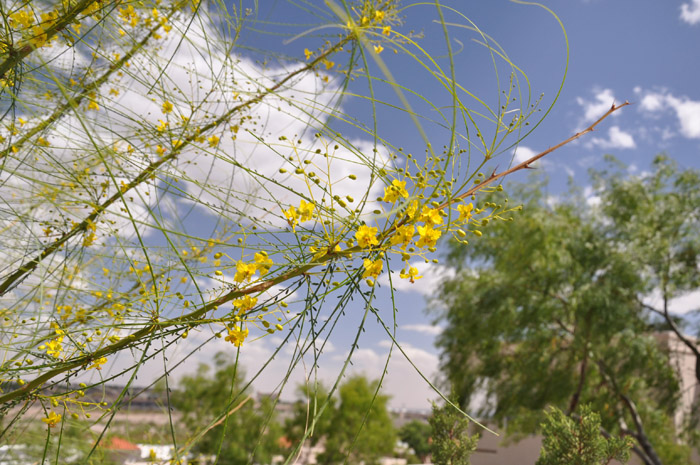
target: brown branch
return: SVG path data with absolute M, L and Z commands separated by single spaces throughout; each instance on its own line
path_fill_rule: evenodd
M 532 164 L 538 160 L 560 148 L 589 133 L 595 130 L 596 126 L 612 114 L 622 108 L 630 104 L 630 102 L 626 101 L 619 105 L 612 104 L 611 108 L 597 120 L 581 132 L 577 133 L 563 141 L 541 152 L 527 160 L 507 170 L 498 173 L 494 170 L 490 176 L 486 179 L 459 196 L 441 204 L 437 209 L 442 209 L 448 206 L 466 198 L 474 194 L 495 181 L 515 172 L 525 169 L 530 169 Z
M 571 399 L 570 404 L 568 410 L 569 415 L 574 412 L 579 402 L 580 398 L 585 382 L 587 372 L 588 354 L 588 348 L 584 346 L 584 357 L 581 363 L 579 374 L 579 382 L 576 390 Z
M 614 392 L 622 401 L 634 423 L 636 431 L 630 433 L 637 441 L 648 458 L 651 465 L 662 465 L 662 463 L 646 434 L 641 417 L 639 414 L 635 404 L 629 397 L 622 392 L 614 378 L 602 361 L 596 360 L 595 362 L 603 376 L 611 386 Z
M 639 456 L 639 458 L 643 461 L 645 465 L 655 465 L 644 452 L 637 446 L 633 444 L 631 448 L 632 451 Z M 613 437 L 603 426 L 599 426 L 599 430 L 601 434 L 604 438 L 609 439 Z M 577 414 L 571 414 L 570 417 L 576 420 L 581 419 Z M 629 435 L 635 436 L 632 432 Z

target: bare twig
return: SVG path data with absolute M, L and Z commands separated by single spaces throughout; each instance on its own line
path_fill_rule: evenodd
M 611 108 L 597 120 L 581 132 L 575 134 L 563 141 L 541 152 L 527 160 L 507 170 L 497 173 L 495 169 L 490 176 L 480 183 L 474 186 L 461 195 L 442 204 L 437 208 L 442 209 L 448 206 L 466 198 L 474 194 L 495 181 L 508 175 L 524 169 L 531 169 L 531 165 L 538 160 L 560 148 L 593 131 L 604 120 L 612 114 L 622 108 L 632 103 L 626 101 L 619 105 L 612 104 Z

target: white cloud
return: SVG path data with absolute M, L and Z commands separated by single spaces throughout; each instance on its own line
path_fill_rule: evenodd
M 636 144 L 632 135 L 629 133 L 622 130 L 617 126 L 611 126 L 608 131 L 608 135 L 607 139 L 599 138 L 592 138 L 588 145 L 599 147 L 605 149 L 617 148 L 620 149 L 628 149 L 635 148 Z
M 404 330 L 419 332 L 420 333 L 431 336 L 436 336 L 442 333 L 444 328 L 435 325 L 421 324 L 410 324 L 406 325 L 401 325 L 400 328 Z
M 394 347 L 387 369 L 383 384 L 383 393 L 391 395 L 390 406 L 396 408 L 427 409 L 431 407 L 430 401 L 439 398 L 438 394 L 429 386 L 416 370 L 416 368 L 431 382 L 438 375 L 439 359 L 436 354 L 416 347 L 408 343 L 399 341 L 403 350 L 416 367 L 411 364 L 398 349 Z M 366 376 L 370 379 L 379 379 L 382 375 L 389 352 L 390 344 L 383 343 L 379 345 L 384 351 L 378 351 L 371 349 L 358 349 L 353 356 L 352 374 L 361 374 Z M 336 356 L 337 362 L 344 361 L 344 357 Z
M 596 195 L 595 191 L 594 191 L 592 186 L 586 186 L 584 189 L 584 197 L 586 201 L 586 203 L 590 206 L 595 206 L 600 204 L 601 200 L 600 196 Z
M 656 92 L 650 91 L 644 92 L 640 90 L 636 92 L 643 95 L 640 104 L 640 110 L 650 115 L 657 114 L 670 109 L 674 112 L 678 120 L 679 128 L 678 130 L 681 135 L 687 138 L 696 139 L 700 138 L 700 101 L 694 100 L 684 96 L 680 97 L 674 95 L 667 91 Z M 662 138 L 667 139 L 673 136 L 673 132 L 665 128 Z
M 645 95 L 640 102 L 640 108 L 645 111 L 652 112 L 658 111 L 664 108 L 664 97 L 662 94 L 650 92 Z
M 700 23 L 700 0 L 691 0 L 691 3 L 685 3 L 681 5 L 681 10 L 680 19 L 692 25 Z
M 670 300 L 669 303 L 669 311 L 673 314 L 681 315 L 694 310 L 700 310 L 700 290 L 696 290 L 685 294 Z M 643 301 L 647 304 L 661 311 L 663 303 L 661 292 L 658 289 L 653 291 L 650 295 L 644 297 Z
M 399 270 L 392 270 L 392 281 L 393 287 L 400 291 L 409 292 L 415 292 L 427 297 L 432 296 L 443 280 L 454 277 L 455 273 L 454 269 L 432 263 L 419 262 L 411 265 L 418 269 L 418 273 L 421 278 L 412 283 L 407 279 L 401 279 Z M 389 278 L 387 273 L 384 273 L 379 277 L 378 282 L 383 285 L 389 285 Z
M 514 160 L 516 164 L 521 163 L 540 153 L 530 148 L 525 146 L 519 146 L 513 152 L 514 156 Z
M 700 101 L 695 101 L 685 98 L 677 98 L 671 95 L 670 95 L 665 99 L 675 112 L 680 124 L 680 132 L 684 137 L 691 138 L 700 138 Z
M 593 122 L 600 117 L 611 108 L 615 101 L 615 97 L 611 89 L 604 89 L 596 92 L 592 101 L 587 100 L 577 96 L 577 103 L 582 107 L 584 112 L 581 124 Z M 613 113 L 613 116 L 617 116 L 619 113 Z
M 555 207 L 561 203 L 561 199 L 559 196 L 553 195 L 548 195 L 545 200 L 546 205 L 550 207 L 550 208 L 554 208 Z

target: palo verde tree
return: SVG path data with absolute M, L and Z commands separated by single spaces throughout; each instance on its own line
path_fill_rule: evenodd
M 360 297 L 365 314 L 357 329 L 358 338 L 370 314 L 376 313 L 375 278 L 394 265 L 402 268 L 401 279 L 416 280 L 415 260 L 432 260 L 439 238 L 473 236 L 480 222 L 509 214 L 507 206 L 476 206 L 472 199 L 499 188 L 501 179 L 587 132 L 620 106 L 615 106 L 588 129 L 521 164 L 494 171 L 551 108 L 532 96 L 521 70 L 496 43 L 461 12 L 441 4 L 402 4 L 395 0 L 334 1 L 284 4 L 255 2 L 251 8 L 219 0 L 85 0 L 39 1 L 1 0 L 0 53 L 0 303 L 2 363 L 0 403 L 5 437 L 17 428 L 26 412 L 39 409 L 48 441 L 59 442 L 62 424 L 92 414 L 106 429 L 120 406 L 85 401 L 80 383 L 91 388 L 118 378 L 127 390 L 150 362 L 166 380 L 188 357 L 168 358 L 169 350 L 194 351 L 221 337 L 240 361 L 254 341 L 274 333 L 280 339 L 275 354 L 290 347 L 289 371 L 279 381 L 282 390 L 292 369 L 306 356 L 316 357 L 352 298 Z M 494 95 L 476 95 L 463 86 L 454 58 L 453 38 L 473 38 L 493 65 Z M 408 149 L 382 132 L 380 114 L 413 126 L 421 146 Z M 420 36 L 401 26 L 409 16 L 438 29 L 443 44 L 431 52 Z M 436 90 L 434 99 L 425 101 L 423 89 L 401 79 L 425 73 L 419 84 Z M 193 441 L 178 442 L 172 434 L 177 459 L 192 449 Z M 228 414 L 223 410 L 193 435 L 199 437 Z M 386 55 L 401 56 L 402 73 L 393 73 Z M 350 98 L 367 106 L 352 113 L 344 103 Z M 355 350 L 357 337 L 337 375 L 339 380 Z M 390 337 L 397 322 L 382 322 Z M 254 380 L 269 363 L 260 359 L 260 371 L 249 374 Z M 515 2 L 512 8 L 534 8 L 527 2 Z
M 461 270 L 457 277 L 445 283 L 437 298 L 444 309 L 437 317 L 447 325 L 438 340 L 445 375 L 465 406 L 474 397 L 486 397 L 481 413 L 501 423 L 507 419 L 510 431 L 530 433 L 537 431 L 547 406 L 555 406 L 570 416 L 581 416 L 580 406 L 584 403 L 600 415 L 601 434 L 629 437 L 634 441 L 632 451 L 646 464 L 688 463 L 694 422 L 692 399 L 686 398 L 695 386 L 680 386 L 678 351 L 669 346 L 664 331 L 673 330 L 686 344 L 689 340 L 680 329 L 681 323 L 669 313 L 668 301 L 692 287 L 698 271 L 697 226 L 699 177 L 697 171 L 679 171 L 667 157 L 656 158 L 652 172 L 636 177 L 622 174 L 626 170 L 614 168 L 594 174 L 599 202 L 588 202 L 575 192 L 548 206 L 537 190 L 522 189 L 523 212 L 515 217 L 517 227 L 500 222 L 484 224 L 482 237 L 467 248 L 452 246 L 450 261 Z M 665 296 L 663 310 L 646 303 L 656 289 Z

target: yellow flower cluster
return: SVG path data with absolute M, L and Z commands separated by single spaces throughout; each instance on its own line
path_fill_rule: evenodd
M 384 194 L 383 201 L 391 203 L 396 202 L 400 198 L 408 198 L 408 193 L 406 190 L 406 181 L 401 181 L 394 179 L 389 187 L 384 188 Z
M 300 223 L 313 219 L 315 210 L 315 205 L 302 199 L 301 199 L 299 207 L 290 206 L 290 209 L 284 210 L 284 214 L 288 222 L 295 232 L 296 231 L 296 226 Z
M 355 235 L 357 242 L 359 247 L 363 248 L 369 248 L 380 243 L 377 238 L 377 228 L 365 225 L 361 225 L 358 229 Z
M 381 274 L 383 267 L 383 261 L 381 258 L 376 260 L 364 259 L 363 265 L 365 270 L 362 276 L 364 278 L 377 278 Z
M 97 359 L 91 364 L 91 365 L 86 368 L 90 369 L 94 368 L 98 370 L 101 370 L 103 365 L 107 363 L 107 358 L 105 357 L 101 357 Z
M 244 314 L 245 312 L 254 308 L 258 301 L 257 297 L 252 297 L 247 295 L 242 298 L 233 301 L 233 306 L 238 309 L 238 315 Z
M 51 340 L 45 344 L 39 345 L 39 350 L 46 350 L 47 355 L 57 358 L 60 356 L 63 349 L 62 344 L 64 337 L 64 331 L 60 329 L 56 328 L 55 330 L 56 337 Z
M 225 341 L 231 342 L 235 347 L 240 347 L 248 336 L 249 332 L 247 328 L 243 329 L 242 327 L 237 326 L 232 329 L 228 329 L 228 334 L 225 338 Z
M 383 197 L 377 199 L 392 205 L 392 210 L 398 208 L 398 214 L 393 221 L 388 222 L 383 233 L 378 233 L 378 228 L 364 224 L 358 227 L 355 233 L 358 248 L 368 250 L 371 255 L 364 258 L 362 277 L 366 279 L 370 286 L 374 285 L 374 281 L 382 272 L 383 258 L 372 258 L 372 254 L 379 252 L 380 257 L 383 257 L 383 250 L 390 250 L 393 246 L 397 247 L 406 266 L 399 274 L 401 279 L 406 279 L 413 283 L 420 278 L 417 267 L 407 265 L 412 256 L 420 256 L 425 258 L 425 250 L 434 252 L 438 241 L 446 231 L 463 238 L 466 234 L 462 227 L 474 221 L 472 216 L 484 210 L 476 210 L 472 203 L 460 203 L 456 205 L 442 204 L 435 201 L 420 201 L 426 197 L 422 194 L 428 186 L 426 175 L 420 174 L 411 178 L 416 180 L 417 193 L 410 194 L 406 187 L 407 180 L 393 179 L 385 189 Z M 385 236 L 388 240 L 388 247 L 379 243 Z M 471 230 L 475 235 L 479 235 L 481 231 Z M 447 216 L 451 218 L 449 224 L 445 224 Z M 411 201 L 412 194 L 416 197 Z M 484 224 L 485 219 L 478 224 Z
M 42 419 L 42 421 L 50 427 L 54 427 L 55 426 L 60 422 L 62 418 L 62 414 L 56 414 L 53 410 L 48 416 L 48 417 Z

